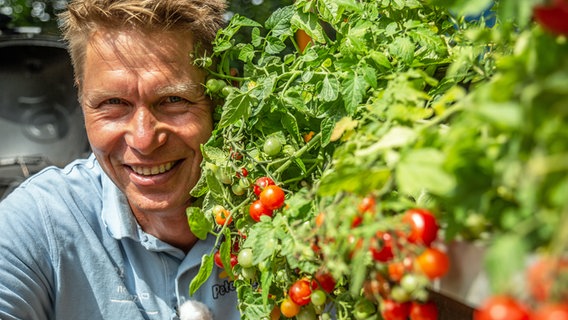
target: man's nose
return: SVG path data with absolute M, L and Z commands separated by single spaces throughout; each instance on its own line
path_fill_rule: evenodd
M 128 126 L 125 139 L 128 146 L 136 150 L 142 154 L 148 154 L 154 151 L 166 142 L 166 134 L 162 129 L 158 120 L 149 108 L 145 107 L 136 107 L 134 112 L 127 125 Z

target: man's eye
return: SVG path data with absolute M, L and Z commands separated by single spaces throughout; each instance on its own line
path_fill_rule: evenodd
M 183 101 L 183 98 L 182 98 L 178 96 L 168 96 L 165 100 L 166 103 L 175 103 Z
M 121 104 L 122 102 L 123 101 L 119 98 L 110 98 L 105 101 L 105 104 Z

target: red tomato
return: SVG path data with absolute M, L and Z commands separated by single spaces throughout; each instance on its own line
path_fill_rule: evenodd
M 406 320 L 410 313 L 410 303 L 408 302 L 400 303 L 393 300 L 388 299 L 383 301 L 380 305 L 380 309 L 382 317 L 386 320 Z
M 392 248 L 392 244 L 393 240 L 391 234 L 384 232 L 377 232 L 376 237 L 371 240 L 370 250 L 375 261 L 382 262 L 386 262 L 392 259 L 394 256 Z
M 300 279 L 295 282 L 289 289 L 289 296 L 292 301 L 296 304 L 300 306 L 306 305 L 310 302 L 311 290 L 311 285 L 309 280 L 305 279 Z
M 431 301 L 424 303 L 416 302 L 412 302 L 410 309 L 410 320 L 438 320 L 438 309 L 435 303 Z
M 278 209 L 283 206 L 285 199 L 285 194 L 283 190 L 279 186 L 273 185 L 268 185 L 260 194 L 260 200 L 265 207 L 271 210 Z
M 220 268 L 224 268 L 224 266 L 221 260 L 220 253 L 219 251 L 216 251 L 214 255 L 214 261 L 216 265 Z M 230 261 L 231 267 L 234 267 L 238 262 L 237 255 L 233 254 L 231 254 Z
M 526 277 L 529 291 L 534 299 L 541 302 L 547 301 L 551 298 L 557 298 L 563 300 L 568 300 L 568 291 L 566 290 L 556 292 L 553 287 L 558 284 L 557 279 L 563 278 L 568 276 L 568 259 L 560 259 L 549 257 L 542 257 L 527 268 Z M 554 297 L 550 296 L 552 292 L 556 293 Z
M 331 273 L 320 270 L 316 272 L 315 277 L 315 286 L 312 286 L 312 289 L 316 289 L 320 287 L 325 291 L 330 294 L 335 288 L 336 282 Z
M 529 320 L 529 312 L 526 307 L 511 297 L 502 295 L 489 297 L 480 308 L 474 312 L 474 320 Z
M 568 303 L 547 303 L 537 308 L 537 310 L 531 315 L 531 320 L 568 320 Z
M 271 178 L 264 176 L 266 177 L 261 177 L 256 180 L 254 185 L 253 190 L 256 195 L 256 196 L 260 196 L 261 193 L 267 186 L 275 184 L 273 180 Z
M 429 247 L 416 258 L 416 262 L 419 268 L 428 278 L 433 279 L 438 278 L 443 276 L 447 273 L 449 269 L 450 263 L 448 255 L 444 252 L 436 248 Z
M 376 199 L 372 196 L 370 195 L 363 198 L 358 205 L 358 210 L 361 214 L 366 212 L 370 213 L 374 213 L 376 204 Z
M 260 221 L 260 217 L 264 215 L 271 217 L 273 216 L 273 211 L 265 207 L 263 203 L 259 200 L 257 200 L 253 202 L 249 208 L 249 214 L 253 220 L 254 220 L 258 222 Z
M 534 7 L 533 11 L 534 19 L 545 29 L 553 33 L 567 35 L 568 33 L 568 1 L 564 0 L 554 0 L 551 4 L 547 5 L 538 5 Z
M 425 209 L 409 209 L 404 215 L 402 219 L 404 223 L 410 224 L 410 233 L 408 237 L 408 241 L 422 245 L 429 246 L 437 237 L 439 228 L 436 219 L 432 213 Z

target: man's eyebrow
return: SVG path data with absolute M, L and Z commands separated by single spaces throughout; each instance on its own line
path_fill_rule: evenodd
M 155 94 L 160 96 L 173 95 L 181 93 L 188 93 L 198 91 L 199 93 L 202 89 L 203 91 L 202 86 L 194 83 L 182 83 L 178 84 L 168 85 L 166 86 L 157 88 L 155 91 Z

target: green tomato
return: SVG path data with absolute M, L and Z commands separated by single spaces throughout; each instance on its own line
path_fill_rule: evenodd
M 326 293 L 322 290 L 321 289 L 317 289 L 313 291 L 312 292 L 310 298 L 313 305 L 317 306 L 321 306 L 324 305 L 327 299 Z
M 276 138 L 274 137 L 270 137 L 265 140 L 263 147 L 263 151 L 269 156 L 275 156 L 277 155 L 281 152 L 282 148 L 282 143 Z
M 248 268 L 242 268 L 241 271 L 242 276 L 246 279 L 251 280 L 255 279 L 256 275 L 256 268 L 252 267 Z
M 219 181 L 224 184 L 231 184 L 232 182 L 232 176 L 227 168 L 221 168 L 216 172 L 216 176 Z
M 243 248 L 238 254 L 237 259 L 238 257 L 238 263 L 244 268 L 249 268 L 253 266 L 253 254 L 252 249 L 248 248 Z
M 314 309 L 309 306 L 304 306 L 296 316 L 296 319 L 299 320 L 315 320 L 317 316 Z
M 239 184 L 241 183 L 236 183 L 238 184 L 233 184 L 231 187 L 232 191 L 235 195 L 240 196 L 244 194 L 246 190 L 246 188 L 244 188 Z
M 224 81 L 217 79 L 212 78 L 212 79 L 207 80 L 206 84 L 205 85 L 208 91 L 212 93 L 216 93 L 223 89 L 225 86 L 226 88 L 226 84 Z
M 360 298 L 356 303 L 354 308 L 354 312 L 353 314 L 357 320 L 362 320 L 367 319 L 373 315 L 377 312 L 377 307 L 369 300 L 364 298 Z
M 221 89 L 221 96 L 225 98 L 229 96 L 235 89 L 234 87 L 227 85 Z

